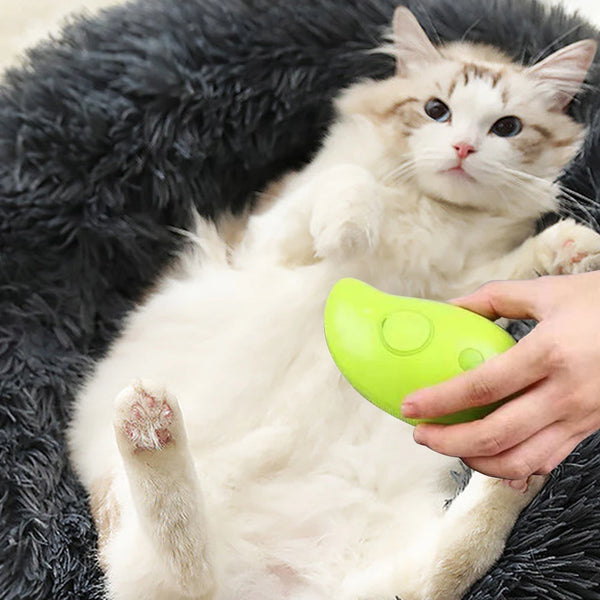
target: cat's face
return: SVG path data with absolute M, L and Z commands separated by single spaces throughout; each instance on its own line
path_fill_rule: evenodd
M 340 101 L 341 112 L 367 115 L 379 131 L 391 169 L 397 172 L 396 181 L 413 181 L 427 195 L 452 204 L 494 211 L 537 215 L 554 207 L 550 203 L 553 194 L 539 194 L 543 186 L 549 187 L 576 152 L 582 139 L 583 128 L 565 114 L 565 108 L 579 88 L 595 54 L 596 43 L 588 40 L 565 48 L 533 67 L 519 66 L 491 47 L 461 43 L 439 48 L 434 47 L 409 11 L 401 7 L 395 15 L 395 33 L 398 74 L 386 81 L 362 83 L 350 90 Z M 531 197 L 531 202 L 523 203 L 523 196 Z
M 502 63 L 467 62 L 469 51 L 468 47 L 454 48 L 458 57 L 425 67 L 418 76 L 410 72 L 406 80 L 413 86 L 415 98 L 399 109 L 399 117 L 404 120 L 409 160 L 414 161 L 414 176 L 420 188 L 430 195 L 457 204 L 478 207 L 484 200 L 506 205 L 513 211 L 511 194 L 522 199 L 521 189 L 535 188 L 536 177 L 552 183 L 573 156 L 580 143 L 582 130 L 561 110 L 553 109 L 547 98 L 540 93 L 538 81 L 524 70 Z M 539 213 L 533 197 L 531 209 Z

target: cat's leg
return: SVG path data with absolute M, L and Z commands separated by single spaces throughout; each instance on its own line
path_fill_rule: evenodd
M 461 282 L 461 290 L 472 290 L 488 280 L 529 279 L 541 275 L 554 275 L 586 272 L 600 268 L 600 234 L 588 227 L 576 223 L 572 218 L 558 222 L 536 236 L 529 238 L 516 249 L 492 262 L 470 272 L 470 280 Z
M 505 482 L 474 473 L 467 487 L 452 503 L 445 513 L 439 516 L 429 515 L 428 520 L 423 522 L 421 534 L 407 548 L 398 547 L 385 558 L 378 561 L 362 572 L 350 574 L 342 583 L 339 599 L 344 600 L 429 600 L 459 600 L 469 588 L 489 570 L 501 555 L 510 532 L 520 513 L 531 501 L 543 485 L 545 477 L 530 477 L 527 488 L 521 491 L 513 489 Z
M 479 579 L 489 570 L 502 554 L 507 539 L 519 515 L 541 489 L 547 478 L 533 475 L 520 491 L 509 486 L 507 482 L 474 473 L 465 490 L 454 500 L 437 529 L 435 543 L 423 570 L 426 574 L 422 593 L 416 597 L 422 600 L 459 600 L 473 583 Z
M 200 491 L 179 408 L 175 398 L 156 386 L 138 383 L 121 391 L 116 401 L 115 432 L 123 469 L 116 473 L 104 497 L 104 509 L 113 505 L 113 524 L 108 536 L 103 534 L 102 526 L 107 524 L 97 520 L 102 544 L 101 558 L 106 570 L 110 591 L 115 600 L 181 600 L 185 599 L 210 600 L 215 597 L 215 575 Z
M 289 265 L 309 264 L 328 257 L 345 257 L 363 252 L 377 245 L 383 214 L 383 205 L 380 195 L 380 186 L 372 175 L 365 169 L 356 165 L 344 164 L 316 171 L 308 171 L 289 185 L 269 210 L 251 218 L 238 260 L 242 262 L 259 256 L 261 260 Z

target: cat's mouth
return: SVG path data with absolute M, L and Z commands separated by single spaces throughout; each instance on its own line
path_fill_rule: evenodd
M 476 181 L 474 177 L 469 173 L 465 170 L 463 164 L 458 165 L 442 172 L 451 176 L 474 182 Z

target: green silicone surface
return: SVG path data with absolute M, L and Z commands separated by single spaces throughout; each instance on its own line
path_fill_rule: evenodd
M 325 335 L 330 352 L 337 366 L 353 387 L 368 400 L 386 412 L 413 425 L 424 421 L 403 418 L 401 414 L 402 401 L 410 393 L 420 388 L 432 386 L 455 376 L 510 348 L 516 342 L 507 332 L 483 317 L 467 310 L 445 303 L 386 294 L 356 279 L 347 278 L 339 281 L 331 291 L 326 304 L 324 319 Z M 499 406 L 500 402 L 488 406 L 471 409 L 427 421 L 446 424 L 475 420 L 483 417 Z

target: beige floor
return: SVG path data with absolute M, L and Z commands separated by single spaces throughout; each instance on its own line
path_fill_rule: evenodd
M 18 56 L 24 49 L 50 33 L 55 33 L 60 29 L 60 25 L 70 13 L 85 10 L 92 13 L 104 7 L 114 4 L 123 2 L 125 0 L 0 0 L 0 69 L 16 61 Z M 570 10 L 578 10 L 600 26 L 600 0 L 561 0 Z M 560 0 L 541 0 L 548 4 L 558 3 Z
M 121 2 L 124 0 L 0 0 L 0 69 L 14 62 L 18 56 L 23 50 L 49 34 L 58 32 L 62 23 L 70 13 L 86 11 L 92 13 L 104 7 Z

